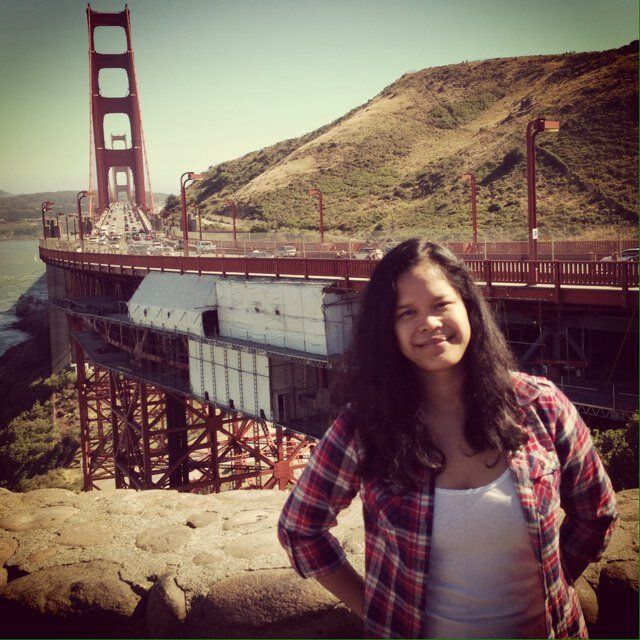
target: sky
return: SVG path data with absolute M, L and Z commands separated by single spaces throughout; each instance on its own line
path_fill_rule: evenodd
M 204 169 L 288 138 L 299 136 L 328 123 L 370 99 L 406 72 L 469 60 L 616 48 L 638 38 L 638 2 L 632 0 L 274 0 L 130 0 L 132 35 L 139 94 L 153 190 L 165 193 L 178 193 L 180 173 Z M 85 0 L 0 0 L 0 189 L 12 193 L 87 189 L 89 176 L 89 71 Z M 108 29 L 96 34 L 96 48 L 104 52 L 118 51 L 120 29 Z M 92 9 L 107 12 L 124 10 L 124 1 L 92 0 Z M 106 135 L 122 133 L 123 123 L 116 116 L 104 126 Z M 103 77 L 103 91 L 116 93 L 120 86 L 117 78 Z

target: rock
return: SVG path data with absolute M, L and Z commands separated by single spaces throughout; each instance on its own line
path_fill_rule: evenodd
M 639 613 L 638 600 L 638 566 L 637 561 L 622 561 L 609 563 L 602 569 L 597 591 L 599 606 L 599 612 L 597 624 L 598 634 L 604 634 L 608 637 L 625 638 L 638 638 L 638 617 Z
M 266 510 L 251 509 L 239 513 L 231 517 L 224 523 L 222 528 L 226 531 L 243 525 L 254 524 L 269 517 L 269 512 L 265 511 Z
M 200 566 L 220 562 L 221 557 L 210 553 L 200 553 L 195 556 L 192 560 L 195 565 Z
M 207 512 L 203 513 L 199 513 L 191 515 L 187 520 L 187 525 L 193 528 L 198 528 L 207 526 L 215 522 L 219 521 L 219 515 L 214 512 Z
M 198 614 L 200 618 L 197 625 L 200 631 L 208 630 L 209 637 L 236 637 L 251 638 L 357 637 L 362 635 L 362 628 L 356 617 L 345 608 L 314 580 L 302 580 L 292 569 L 277 569 L 252 572 L 222 580 L 215 584 L 207 595 Z
M 181 626 L 186 617 L 186 601 L 185 594 L 176 583 L 175 573 L 167 573 L 160 577 L 149 591 L 145 616 L 145 629 L 148 637 L 157 638 L 171 638 L 181 635 Z
M 59 506 L 38 509 L 33 512 L 25 512 L 15 513 L 4 517 L 0 522 L 0 527 L 8 531 L 22 531 L 36 529 L 53 529 L 79 511 L 75 507 Z
M 140 599 L 127 584 L 121 581 L 118 574 L 119 568 L 117 564 L 103 561 L 90 561 L 40 570 L 11 581 L 2 592 L 0 602 L 0 617 L 3 621 L 3 635 L 13 631 L 23 637 L 31 635 L 47 637 L 67 633 L 76 637 L 81 633 L 89 636 L 124 635 L 135 623 L 136 608 Z
M 107 543 L 113 539 L 117 533 L 118 527 L 114 525 L 88 523 L 66 528 L 59 532 L 59 537 L 55 542 L 67 546 L 82 547 L 94 546 Z
M 260 556 L 272 554 L 281 554 L 286 555 L 278 541 L 275 529 L 270 531 L 263 531 L 244 535 L 239 537 L 234 540 L 223 549 L 225 553 L 236 558 L 245 559 L 252 559 Z
M 576 590 L 587 626 L 591 629 L 596 623 L 598 616 L 598 602 L 596 593 L 586 579 L 583 576 L 579 577 L 574 586 Z
M 38 564 L 48 559 L 54 557 L 58 553 L 58 549 L 55 547 L 46 547 L 31 554 L 27 557 L 27 562 L 34 564 Z
M 0 566 L 2 566 L 15 552 L 18 548 L 18 543 L 16 539 L 10 538 L 6 538 L 2 537 L 4 538 L 0 538 Z
M 23 503 L 24 507 L 31 509 L 39 507 L 58 506 L 67 506 L 80 507 L 82 502 L 81 496 L 67 489 L 55 488 L 49 488 L 45 489 L 37 489 L 24 494 Z
M 139 534 L 136 538 L 135 544 L 139 548 L 154 554 L 175 551 L 189 542 L 192 535 L 192 530 L 182 525 L 171 525 L 151 528 Z
M 638 512 L 638 489 L 627 489 L 616 494 L 617 501 L 620 517 L 620 521 L 625 522 L 638 522 L 639 517 Z
M 3 567 L 0 567 L 0 591 L 4 588 L 7 583 L 8 579 L 8 574 L 7 570 Z

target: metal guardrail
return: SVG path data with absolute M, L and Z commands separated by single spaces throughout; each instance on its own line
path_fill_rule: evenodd
M 301 258 L 261 258 L 220 256 L 138 255 L 72 251 L 40 247 L 40 256 L 45 261 L 74 268 L 123 273 L 139 270 L 149 270 L 206 273 L 274 276 L 323 277 L 344 280 L 368 280 L 378 261 L 372 260 Z M 625 292 L 638 287 L 638 262 L 624 262 L 496 260 L 464 260 L 476 279 L 488 286 L 496 284 L 549 285 L 557 287 L 568 286 L 617 288 Z

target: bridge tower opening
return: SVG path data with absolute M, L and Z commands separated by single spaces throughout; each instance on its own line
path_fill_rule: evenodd
M 130 28 L 130 11 L 126 6 L 123 12 L 111 13 L 94 12 L 88 4 L 87 14 L 89 41 L 91 108 L 92 131 L 97 183 L 98 212 L 105 210 L 110 205 L 109 173 L 113 168 L 116 172 L 131 171 L 135 204 L 147 211 L 152 209 L 152 198 L 151 189 L 147 190 L 145 180 L 145 174 L 149 182 L 139 101 Z M 110 114 L 123 114 L 128 117 L 131 129 L 131 147 L 121 149 L 107 148 L 104 127 L 105 116 Z M 126 39 L 126 50 L 120 53 L 101 53 L 96 51 L 95 30 L 99 27 L 113 27 L 123 29 Z M 121 69 L 126 73 L 128 81 L 128 94 L 122 97 L 107 97 L 101 94 L 99 77 L 101 69 Z M 114 190 L 113 196 L 117 200 L 118 192 Z M 114 138 L 119 140 L 120 136 L 112 136 L 112 147 Z
M 132 202 L 131 183 L 131 175 L 130 168 L 126 166 L 114 166 L 112 169 L 112 198 L 116 203 L 122 199 Z M 127 149 L 127 139 L 126 134 L 115 135 L 111 133 L 111 148 L 115 149 L 115 143 L 120 142 L 124 143 L 122 148 Z

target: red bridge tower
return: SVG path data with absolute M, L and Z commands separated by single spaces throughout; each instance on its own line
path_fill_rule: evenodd
M 126 5 L 124 11 L 116 13 L 102 13 L 94 11 L 87 5 L 87 16 L 90 47 L 89 51 L 90 65 L 91 109 L 93 139 L 97 178 L 98 211 L 104 210 L 110 204 L 109 181 L 110 168 L 118 167 L 119 172 L 128 167 L 133 177 L 135 204 L 148 211 L 151 207 L 145 184 L 145 167 L 144 140 L 135 71 L 130 28 L 130 12 Z M 123 149 L 108 149 L 105 144 L 104 119 L 107 114 L 124 114 L 128 116 L 131 130 L 131 147 Z M 94 37 L 96 28 L 106 26 L 123 28 L 126 36 L 127 50 L 121 53 L 96 53 Z M 128 95 L 121 97 L 106 97 L 101 95 L 99 77 L 101 69 L 123 69 L 128 75 Z

